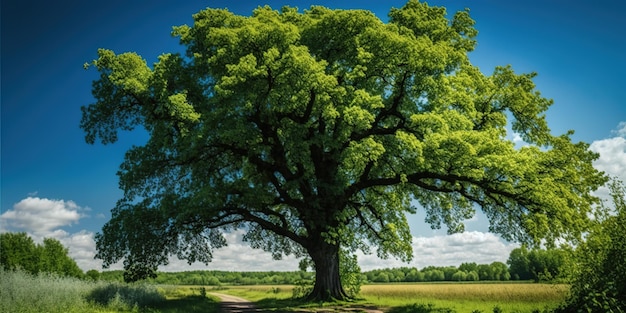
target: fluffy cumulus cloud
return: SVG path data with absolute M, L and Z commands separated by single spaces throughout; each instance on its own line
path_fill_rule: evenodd
M 213 261 L 207 265 L 200 263 L 189 265 L 186 261 L 175 258 L 170 258 L 170 264 L 164 267 L 160 270 L 167 271 L 185 271 L 198 269 L 199 270 L 215 270 L 238 271 L 298 271 L 299 260 L 292 256 L 287 256 L 280 260 L 274 260 L 270 254 L 259 249 L 253 249 L 246 243 L 242 241 L 244 230 L 238 230 L 223 234 L 229 246 L 218 249 L 213 252 Z
M 93 232 L 85 229 L 71 233 L 63 228 L 79 223 L 80 219 L 87 217 L 84 212 L 88 210 L 70 201 L 31 197 L 27 197 L 14 205 L 13 209 L 5 211 L 0 217 L 3 231 L 25 231 L 37 242 L 42 242 L 44 238 L 55 238 L 68 248 L 69 254 L 84 271 L 91 269 L 102 270 L 101 261 L 94 258 L 96 252 Z M 407 264 L 395 259 L 383 260 L 374 255 L 366 255 L 359 253 L 359 262 L 363 270 L 390 267 L 411 266 L 422 267 L 430 265 L 458 265 L 463 262 L 490 263 L 494 261 L 505 261 L 514 246 L 504 243 L 495 235 L 477 231 L 473 231 L 449 236 L 413 237 L 413 247 L 415 254 L 413 261 Z M 270 254 L 261 250 L 253 249 L 246 243 L 242 241 L 243 229 L 224 234 L 229 246 L 214 251 L 214 261 L 206 265 L 201 263 L 189 264 L 172 256 L 170 264 L 159 269 L 165 271 L 184 271 L 196 269 L 226 270 L 233 271 L 297 271 L 299 260 L 292 256 L 287 256 L 281 260 L 274 260 Z M 115 264 L 109 269 L 122 269 L 122 264 Z
M 396 259 L 380 259 L 374 254 L 366 255 L 360 252 L 357 253 L 360 267 L 364 271 L 375 269 L 411 266 L 422 268 L 429 265 L 440 266 L 457 266 L 464 262 L 475 262 L 481 264 L 488 264 L 495 261 L 506 262 L 511 251 L 519 245 L 507 243 L 494 234 L 474 231 L 450 235 L 446 235 L 430 237 L 413 237 L 413 244 L 414 258 L 409 264 Z M 170 264 L 160 269 L 164 271 L 213 270 L 244 271 L 297 271 L 299 260 L 292 256 L 288 256 L 281 260 L 273 260 L 270 254 L 258 249 L 253 249 L 240 240 L 244 232 L 240 230 L 225 234 L 229 246 L 214 251 L 214 260 L 207 265 L 199 263 L 190 265 L 183 261 L 174 258 L 170 258 Z
M 603 171 L 608 175 L 612 177 L 616 177 L 621 181 L 626 183 L 626 122 L 621 122 L 618 127 L 614 132 L 614 136 L 610 138 L 594 141 L 591 144 L 589 149 L 599 154 L 599 158 L 594 162 L 594 166 L 599 170 Z M 602 187 L 595 193 L 599 196 L 605 199 L 609 199 L 609 191 L 607 187 Z
M 595 161 L 594 166 L 598 169 L 605 172 L 609 175 L 618 177 L 622 181 L 626 182 L 626 121 L 619 124 L 618 129 L 614 131 L 615 137 L 595 141 L 591 144 L 590 149 L 595 152 L 599 153 L 600 157 Z
M 465 262 L 475 262 L 479 264 L 489 264 L 495 261 L 506 262 L 511 251 L 519 245 L 506 243 L 494 234 L 476 231 L 469 231 L 469 232 L 429 237 L 413 237 L 412 248 L 413 246 L 414 258 L 410 263 L 405 263 L 395 259 L 383 260 L 379 259 L 376 255 L 359 255 L 359 261 L 361 268 L 365 271 L 378 268 L 410 266 L 420 268 L 427 266 L 457 266 Z
M 57 200 L 35 197 L 27 197 L 14 205 L 13 209 L 3 213 L 0 217 L 6 224 L 17 230 L 30 231 L 39 234 L 46 234 L 60 227 L 77 223 L 82 216 L 85 210 L 72 201 Z

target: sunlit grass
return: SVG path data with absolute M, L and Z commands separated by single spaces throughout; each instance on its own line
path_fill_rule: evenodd
M 516 283 L 481 284 L 463 283 L 425 283 L 423 284 L 412 284 L 368 285 L 362 286 L 361 295 L 370 298 L 378 298 L 395 299 L 403 301 L 416 298 L 423 297 L 447 300 L 478 300 L 501 301 L 514 301 L 531 302 L 558 301 L 562 300 L 568 289 L 567 285 L 526 283 L 522 284 Z
M 520 283 L 423 283 L 419 284 L 389 284 L 367 285 L 362 286 L 359 300 L 353 302 L 317 304 L 306 304 L 290 299 L 293 286 L 242 286 L 230 287 L 218 292 L 227 293 L 260 303 L 259 307 L 284 311 L 299 311 L 303 310 L 314 311 L 327 308 L 332 306 L 357 307 L 361 306 L 376 307 L 392 313 L 425 312 L 514 312 L 518 313 L 529 312 L 539 312 L 555 307 L 563 301 L 568 290 L 567 285 Z
M 492 312 L 497 307 L 504 312 L 528 312 L 539 311 L 556 306 L 564 300 L 568 290 L 567 285 L 501 283 L 497 284 L 437 283 L 429 284 L 377 285 L 367 285 L 362 287 L 360 296 L 367 302 L 384 307 L 399 307 L 416 304 L 426 306 L 430 304 L 438 308 L 448 308 L 456 312 Z

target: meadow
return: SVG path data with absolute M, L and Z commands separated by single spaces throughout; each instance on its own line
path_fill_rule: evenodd
M 453 312 L 462 313 L 495 312 L 513 312 L 517 313 L 532 312 L 546 312 L 562 303 L 568 293 L 568 286 L 563 284 L 515 283 L 510 282 L 506 283 L 447 283 L 381 284 L 362 285 L 358 300 L 339 304 L 344 308 L 358 311 L 359 308 L 377 308 L 388 313 Z M 321 311 L 337 310 L 337 304 L 309 304 L 303 305 L 291 299 L 293 286 L 233 286 L 224 288 L 218 292 L 239 296 L 257 302 L 261 308 L 272 310 L 279 308 L 283 311 L 302 311 L 303 309 L 313 311 Z
M 12 313 L 49 312 L 90 312 L 107 313 L 112 312 L 215 313 L 219 312 L 219 300 L 209 293 L 218 292 L 239 296 L 256 302 L 259 308 L 266 311 L 283 312 L 321 312 L 362 311 L 366 308 L 375 309 L 389 313 L 462 312 L 476 313 L 481 312 L 542 312 L 555 307 L 563 301 L 568 289 L 566 285 L 522 283 L 427 283 L 405 284 L 374 284 L 362 286 L 359 299 L 351 302 L 304 304 L 292 298 L 294 285 L 222 286 L 218 287 L 141 284 L 124 284 L 115 282 L 93 281 L 47 275 L 34 276 L 21 272 L 0 270 L 0 312 Z

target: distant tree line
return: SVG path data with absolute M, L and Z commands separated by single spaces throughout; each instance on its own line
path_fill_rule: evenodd
M 569 251 L 561 249 L 529 249 L 523 246 L 512 250 L 506 263 L 496 262 L 489 264 L 463 263 L 459 266 L 428 266 L 420 270 L 414 267 L 387 268 L 368 271 L 361 274 L 361 281 L 372 283 L 455 281 L 506 281 L 510 280 L 559 281 L 566 279 L 569 265 L 568 256 Z M 57 239 L 45 238 L 42 244 L 36 244 L 31 237 L 23 233 L 0 233 L 0 265 L 8 270 L 21 269 L 34 275 L 43 272 L 54 273 L 65 276 L 84 277 L 95 280 L 124 281 L 122 270 L 99 272 L 93 269 L 83 273 L 76 263 L 68 254 L 68 250 Z M 282 284 L 296 284 L 313 279 L 313 273 L 303 271 L 281 272 L 277 271 L 253 272 L 209 271 L 200 270 L 180 272 L 160 272 L 156 278 L 147 280 L 159 284 L 202 285 L 214 286 L 223 284 L 234 285 Z
M 313 278 L 314 273 L 301 271 L 265 271 L 249 272 L 245 271 L 241 272 L 210 270 L 197 270 L 193 271 L 173 272 L 159 272 L 156 278 L 149 279 L 146 281 L 158 284 L 187 285 L 206 285 L 210 286 L 229 285 L 245 285 L 286 284 L 297 284 L 304 280 L 311 281 Z M 114 270 L 101 272 L 97 276 L 102 280 L 124 282 L 123 270 Z
M 566 280 L 569 274 L 569 269 L 572 265 L 570 261 L 573 252 L 568 250 L 560 249 L 534 249 L 530 250 L 523 246 L 511 251 L 509 258 L 507 262 L 509 266 L 509 271 L 513 280 L 534 280 L 535 282 L 544 281 L 562 281 Z
M 43 244 L 37 244 L 24 232 L 18 233 L 4 233 L 0 234 L 0 266 L 7 270 L 14 270 L 19 269 L 31 274 L 48 273 L 52 273 L 64 276 L 78 277 L 81 278 L 85 275 L 73 259 L 68 254 L 68 249 L 63 246 L 58 240 L 51 238 L 44 238 Z
M 510 279 L 510 276 L 507 265 L 501 262 L 494 262 L 490 264 L 462 263 L 459 267 L 449 266 L 444 267 L 430 266 L 424 268 L 420 270 L 414 267 L 406 267 L 387 269 L 380 269 L 369 271 L 364 273 L 368 282 L 378 283 L 401 282 L 422 282 L 445 281 L 477 281 L 481 280 L 498 281 L 505 281 Z
M 368 271 L 361 274 L 361 281 L 369 283 L 431 282 L 446 281 L 500 281 L 519 280 L 550 281 L 564 278 L 567 264 L 567 251 L 560 249 L 529 249 L 525 247 L 513 249 L 506 263 L 500 262 L 494 262 L 490 264 L 464 263 L 457 267 L 453 266 L 430 266 L 420 269 L 413 267 L 387 268 Z M 207 285 L 212 286 L 223 285 L 295 284 L 313 279 L 313 273 L 301 271 L 284 272 L 278 271 L 254 272 L 241 272 L 197 270 L 195 271 L 173 272 L 159 272 L 156 278 L 149 279 L 150 282 L 161 284 L 190 285 Z M 89 277 L 98 277 L 104 280 L 123 281 L 123 271 L 119 270 L 96 273 L 92 270 L 87 273 Z

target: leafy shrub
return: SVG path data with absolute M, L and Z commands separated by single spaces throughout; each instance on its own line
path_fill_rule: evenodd
M 127 309 L 135 306 L 142 307 L 153 307 L 165 301 L 165 297 L 159 292 L 155 286 L 147 285 L 130 285 L 118 283 L 101 284 L 92 290 L 86 297 L 88 301 L 96 303 L 103 306 L 111 306 L 115 308 Z
M 596 215 L 597 224 L 588 235 L 585 242 L 578 247 L 571 289 L 571 294 L 566 303 L 556 312 L 626 312 L 626 231 L 626 187 L 620 181 L 613 181 L 609 186 L 613 202 L 613 209 L 602 204 Z

